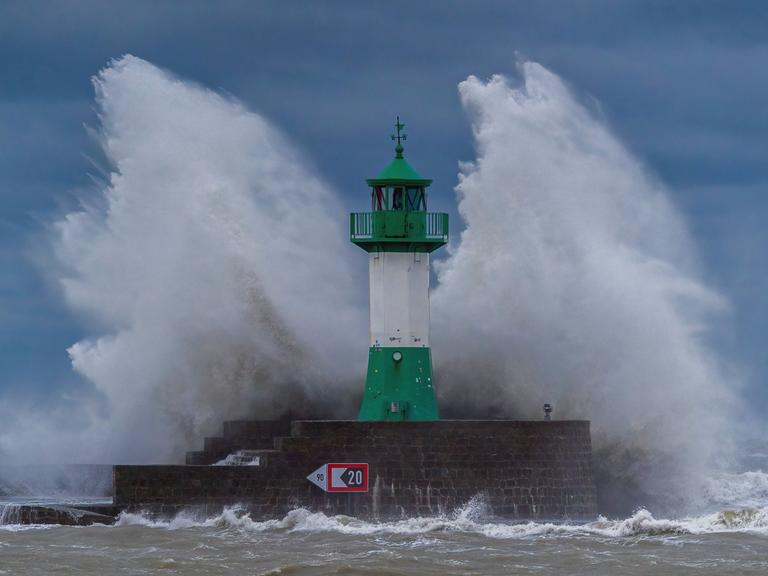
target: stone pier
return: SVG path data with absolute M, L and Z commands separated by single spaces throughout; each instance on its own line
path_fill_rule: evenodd
M 278 518 L 297 506 L 327 513 L 381 519 L 447 513 L 479 495 L 489 507 L 492 514 L 515 519 L 591 519 L 596 515 L 596 492 L 593 475 L 589 421 L 501 421 L 444 420 L 424 422 L 364 422 L 360 421 L 226 422 L 223 436 L 206 439 L 203 451 L 188 453 L 186 466 L 114 466 L 114 505 L 119 509 L 143 509 L 169 514 L 188 507 L 201 508 L 208 514 L 228 505 L 241 504 L 250 510 L 254 518 Z M 330 494 L 307 481 L 306 475 L 328 462 L 364 462 L 370 465 L 370 490 L 366 493 Z M 237 450 L 246 450 L 259 461 L 257 466 L 211 466 Z

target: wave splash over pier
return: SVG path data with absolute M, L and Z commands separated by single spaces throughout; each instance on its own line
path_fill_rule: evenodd
M 69 307 L 88 327 L 88 335 L 68 349 L 74 370 L 93 388 L 77 399 L 75 411 L 26 418 L 21 408 L 6 409 L 0 444 L 5 459 L 30 460 L 153 462 L 173 461 L 228 419 L 278 416 L 290 407 L 349 417 L 355 409 L 337 402 L 359 389 L 365 361 L 365 296 L 356 254 L 346 238 L 346 210 L 340 197 L 274 125 L 236 100 L 180 79 L 138 58 L 127 56 L 113 62 L 94 78 L 100 125 L 95 132 L 104 157 L 105 173 L 79 206 L 53 224 L 56 278 Z M 709 343 L 712 329 L 729 304 L 704 283 L 689 234 L 665 187 L 624 146 L 592 104 L 584 101 L 560 78 L 536 63 L 521 63 L 518 82 L 498 75 L 486 81 L 471 77 L 458 86 L 473 132 L 477 158 L 460 166 L 456 191 L 464 230 L 446 258 L 436 264 L 438 283 L 433 293 L 433 342 L 440 402 L 453 417 L 539 417 L 543 402 L 554 403 L 557 418 L 591 418 L 596 453 L 610 479 L 628 483 L 628 505 L 681 510 L 680 517 L 695 517 L 716 463 L 727 471 L 735 440 L 731 423 L 738 401 L 738 384 Z M 322 239 L 323 250 L 305 244 L 306 237 Z
M 562 79 L 537 63 L 520 62 L 518 81 L 497 75 L 486 81 L 471 76 L 459 85 L 459 93 L 473 130 L 477 159 L 461 165 L 456 191 L 465 228 L 448 258 L 436 264 L 439 283 L 433 294 L 433 346 L 443 395 L 463 412 L 479 416 L 538 417 L 543 403 L 553 403 L 557 417 L 591 419 L 597 468 L 604 482 L 623 487 L 621 499 L 633 490 L 634 505 L 655 503 L 684 510 L 701 496 L 695 492 L 701 480 L 715 467 L 732 464 L 739 383 L 712 345 L 714 331 L 727 312 L 728 303 L 705 283 L 690 235 L 665 186 L 624 146 L 593 103 L 580 98 Z

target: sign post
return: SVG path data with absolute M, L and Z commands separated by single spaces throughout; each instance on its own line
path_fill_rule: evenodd
M 368 492 L 369 479 L 369 467 L 368 463 L 329 463 L 321 466 L 306 477 L 308 480 L 320 488 L 329 493 L 348 492 Z

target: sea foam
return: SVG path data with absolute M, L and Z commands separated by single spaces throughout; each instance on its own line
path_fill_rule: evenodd
M 211 528 L 249 532 L 282 531 L 289 532 L 329 532 L 352 535 L 393 534 L 414 535 L 444 532 L 460 532 L 473 533 L 496 539 L 506 539 L 554 536 L 587 536 L 611 538 L 670 536 L 684 534 L 700 534 L 738 532 L 768 533 L 768 508 L 734 510 L 678 519 L 655 518 L 648 510 L 640 509 L 628 518 L 611 520 L 602 517 L 587 523 L 528 522 L 513 523 L 479 517 L 473 510 L 473 503 L 451 515 L 427 517 L 418 517 L 386 522 L 366 521 L 342 515 L 332 515 L 300 509 L 293 510 L 281 519 L 262 521 L 253 520 L 248 513 L 237 507 L 227 508 L 220 514 L 201 520 L 183 513 L 169 520 L 154 520 L 143 514 L 125 513 L 120 516 L 116 526 L 139 525 L 154 528 L 168 529 Z
M 263 521 L 253 520 L 244 507 L 227 507 L 219 514 L 204 518 L 195 515 L 194 511 L 182 512 L 170 519 L 158 520 L 145 513 L 122 513 L 118 519 L 116 526 L 138 525 L 166 529 L 205 528 L 232 529 L 244 532 L 284 531 L 289 532 L 330 532 L 353 535 L 390 534 L 416 535 L 443 532 L 467 532 L 498 539 L 529 538 L 553 536 L 572 537 L 582 536 L 611 538 L 662 537 L 686 534 L 703 534 L 737 532 L 768 534 L 768 500 L 759 488 L 747 497 L 758 505 L 751 507 L 734 506 L 705 514 L 674 519 L 656 517 L 646 509 L 639 509 L 628 518 L 610 519 L 601 516 L 590 522 L 582 523 L 556 522 L 510 522 L 494 517 L 482 497 L 478 496 L 452 513 L 443 515 L 406 518 L 394 521 L 369 521 L 343 515 L 330 515 L 301 508 L 291 511 L 282 518 Z M 745 482 L 754 480 L 755 476 L 760 476 L 759 486 L 768 479 L 768 473 L 749 473 L 742 476 Z
M 768 497 L 765 492 L 768 474 L 761 472 L 750 472 L 743 474 L 712 478 L 707 485 L 721 487 L 714 492 L 722 499 L 729 493 L 730 502 L 720 501 L 721 508 L 705 514 L 676 518 L 658 518 L 646 509 L 639 509 L 627 518 L 609 519 L 601 516 L 590 522 L 582 523 L 560 522 L 512 522 L 495 517 L 480 495 L 452 513 L 433 516 L 403 518 L 395 521 L 370 521 L 343 515 L 329 515 L 300 508 L 291 511 L 281 518 L 255 521 L 244 506 L 227 506 L 219 513 L 207 516 L 194 509 L 184 510 L 169 518 L 160 518 L 146 511 L 120 513 L 114 526 L 94 526 L 93 529 L 117 529 L 128 526 L 141 526 L 152 529 L 175 530 L 197 529 L 235 531 L 243 534 L 274 531 L 299 533 L 326 532 L 351 535 L 397 534 L 414 535 L 447 532 L 472 533 L 496 539 L 552 537 L 591 537 L 614 538 L 651 537 L 742 532 L 768 535 Z M 14 505 L 0 505 L 0 529 L 14 531 L 53 528 L 49 525 L 20 525 L 14 523 Z M 743 502 L 751 502 L 753 506 L 744 506 Z

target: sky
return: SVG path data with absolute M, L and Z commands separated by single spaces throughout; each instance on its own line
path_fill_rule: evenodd
M 391 158 L 390 128 L 396 113 L 407 123 L 409 159 L 422 174 L 434 179 L 430 208 L 456 214 L 454 193 L 459 161 L 473 159 L 472 136 L 455 87 L 470 74 L 483 78 L 499 73 L 515 77 L 517 59 L 535 60 L 564 78 L 658 179 L 665 183 L 686 220 L 699 251 L 707 282 L 729 299 L 732 308 L 714 336 L 719 351 L 745 381 L 756 408 L 768 409 L 768 359 L 763 344 L 768 317 L 768 234 L 763 223 L 768 219 L 768 4 L 761 2 L 668 1 L 408 2 L 258 2 L 92 2 L 75 0 L 67 2 L 4 1 L 0 6 L 0 360 L 0 393 L 40 402 L 83 384 L 72 371 L 65 348 L 89 334 L 89 326 L 69 313 L 46 265 L 50 223 L 86 193 L 99 169 L 99 149 L 88 130 L 96 125 L 91 78 L 113 58 L 129 53 L 217 91 L 232 95 L 279 126 L 353 210 L 366 209 L 365 178 L 374 176 Z

